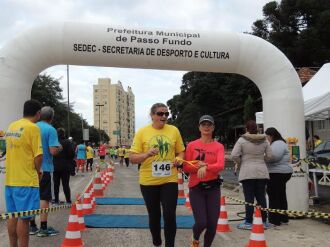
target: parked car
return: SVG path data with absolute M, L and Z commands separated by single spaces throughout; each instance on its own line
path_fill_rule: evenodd
M 316 162 L 325 165 L 329 165 L 330 159 L 330 140 L 326 140 L 328 141 L 324 141 L 316 147 L 315 148 L 313 151 L 309 151 L 308 154 L 308 158 L 311 159 L 315 159 Z

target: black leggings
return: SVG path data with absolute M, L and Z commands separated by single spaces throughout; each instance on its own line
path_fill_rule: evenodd
M 86 167 L 86 171 L 88 171 L 88 167 L 90 167 L 90 171 L 92 171 L 93 162 L 93 158 L 89 158 L 91 159 L 87 159 Z
M 129 167 L 129 158 L 124 158 L 126 166 L 127 167 Z
M 200 236 L 204 229 L 206 229 L 204 236 L 204 247 L 208 247 L 212 245 L 216 232 L 220 208 L 220 188 L 218 187 L 212 189 L 206 190 L 201 189 L 198 185 L 189 189 L 190 201 L 195 221 L 193 228 L 194 239 L 199 240 Z
M 267 192 L 269 199 L 269 207 L 273 209 L 276 209 L 287 210 L 288 208 L 286 193 L 286 185 L 287 181 L 291 178 L 292 173 L 270 173 L 270 180 L 268 181 L 267 188 Z M 287 223 L 288 221 L 288 215 L 284 214 L 275 213 L 269 212 L 269 222 L 276 225 L 280 225 L 282 223 Z
M 70 202 L 71 204 L 71 193 L 69 184 L 70 178 L 70 173 L 67 171 L 54 171 L 53 176 L 54 182 L 54 186 L 55 202 L 58 203 L 59 201 L 59 194 L 60 180 L 62 180 L 62 185 L 66 200 L 66 202 Z
M 176 210 L 178 194 L 178 183 L 167 183 L 162 185 L 149 185 L 151 186 L 140 185 L 141 191 L 148 211 L 149 219 L 149 227 L 151 232 L 154 245 L 158 246 L 162 244 L 161 235 L 161 205 L 162 205 L 164 224 L 165 247 L 175 247 L 176 223 Z

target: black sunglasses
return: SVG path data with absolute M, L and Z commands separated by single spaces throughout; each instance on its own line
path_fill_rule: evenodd
M 169 116 L 169 112 L 157 112 L 155 113 L 156 115 L 161 117 L 165 115 L 165 117 L 168 117 Z

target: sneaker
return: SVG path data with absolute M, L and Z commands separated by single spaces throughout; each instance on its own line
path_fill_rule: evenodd
M 274 228 L 277 226 L 273 224 L 268 222 L 264 222 L 266 223 L 263 223 L 264 227 L 265 230 L 269 229 Z
M 58 231 L 51 227 L 49 227 L 45 230 L 46 229 L 40 229 L 37 235 L 39 237 L 46 237 L 55 236 L 59 234 L 59 231 Z
M 242 223 L 241 223 L 238 225 L 237 226 L 238 229 L 247 230 L 252 230 L 252 224 L 250 223 L 244 222 Z
M 49 234 L 49 236 L 55 236 L 59 234 L 60 232 L 56 230 L 52 227 L 48 227 L 47 230 Z
M 197 240 L 192 240 L 192 244 L 191 247 L 199 247 L 199 241 Z
M 199 241 L 194 239 L 193 235 L 191 238 L 191 247 L 199 247 Z
M 42 229 L 41 228 L 37 234 L 37 237 L 46 237 L 50 236 L 48 230 Z
M 55 201 L 50 204 L 52 205 L 50 206 L 55 207 L 60 205 L 60 202 L 57 202 Z
M 64 202 L 64 204 L 63 202 L 64 206 L 68 206 L 72 205 L 72 202 Z
M 38 227 L 36 226 L 30 226 L 29 233 L 29 235 L 34 235 L 38 233 L 39 231 Z

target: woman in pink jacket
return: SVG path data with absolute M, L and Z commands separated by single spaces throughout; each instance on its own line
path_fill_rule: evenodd
M 186 150 L 186 161 L 198 160 L 198 163 L 193 164 L 183 163 L 183 170 L 190 174 L 189 181 L 189 189 L 190 201 L 195 221 L 193 228 L 192 244 L 190 245 L 193 247 L 199 246 L 199 238 L 204 229 L 206 229 L 204 237 L 204 247 L 210 247 L 216 233 L 217 224 L 220 208 L 220 183 L 219 172 L 224 169 L 224 146 L 213 139 L 213 133 L 215 128 L 213 116 L 205 115 L 199 119 L 199 129 L 201 134 L 200 138 L 189 143 Z

